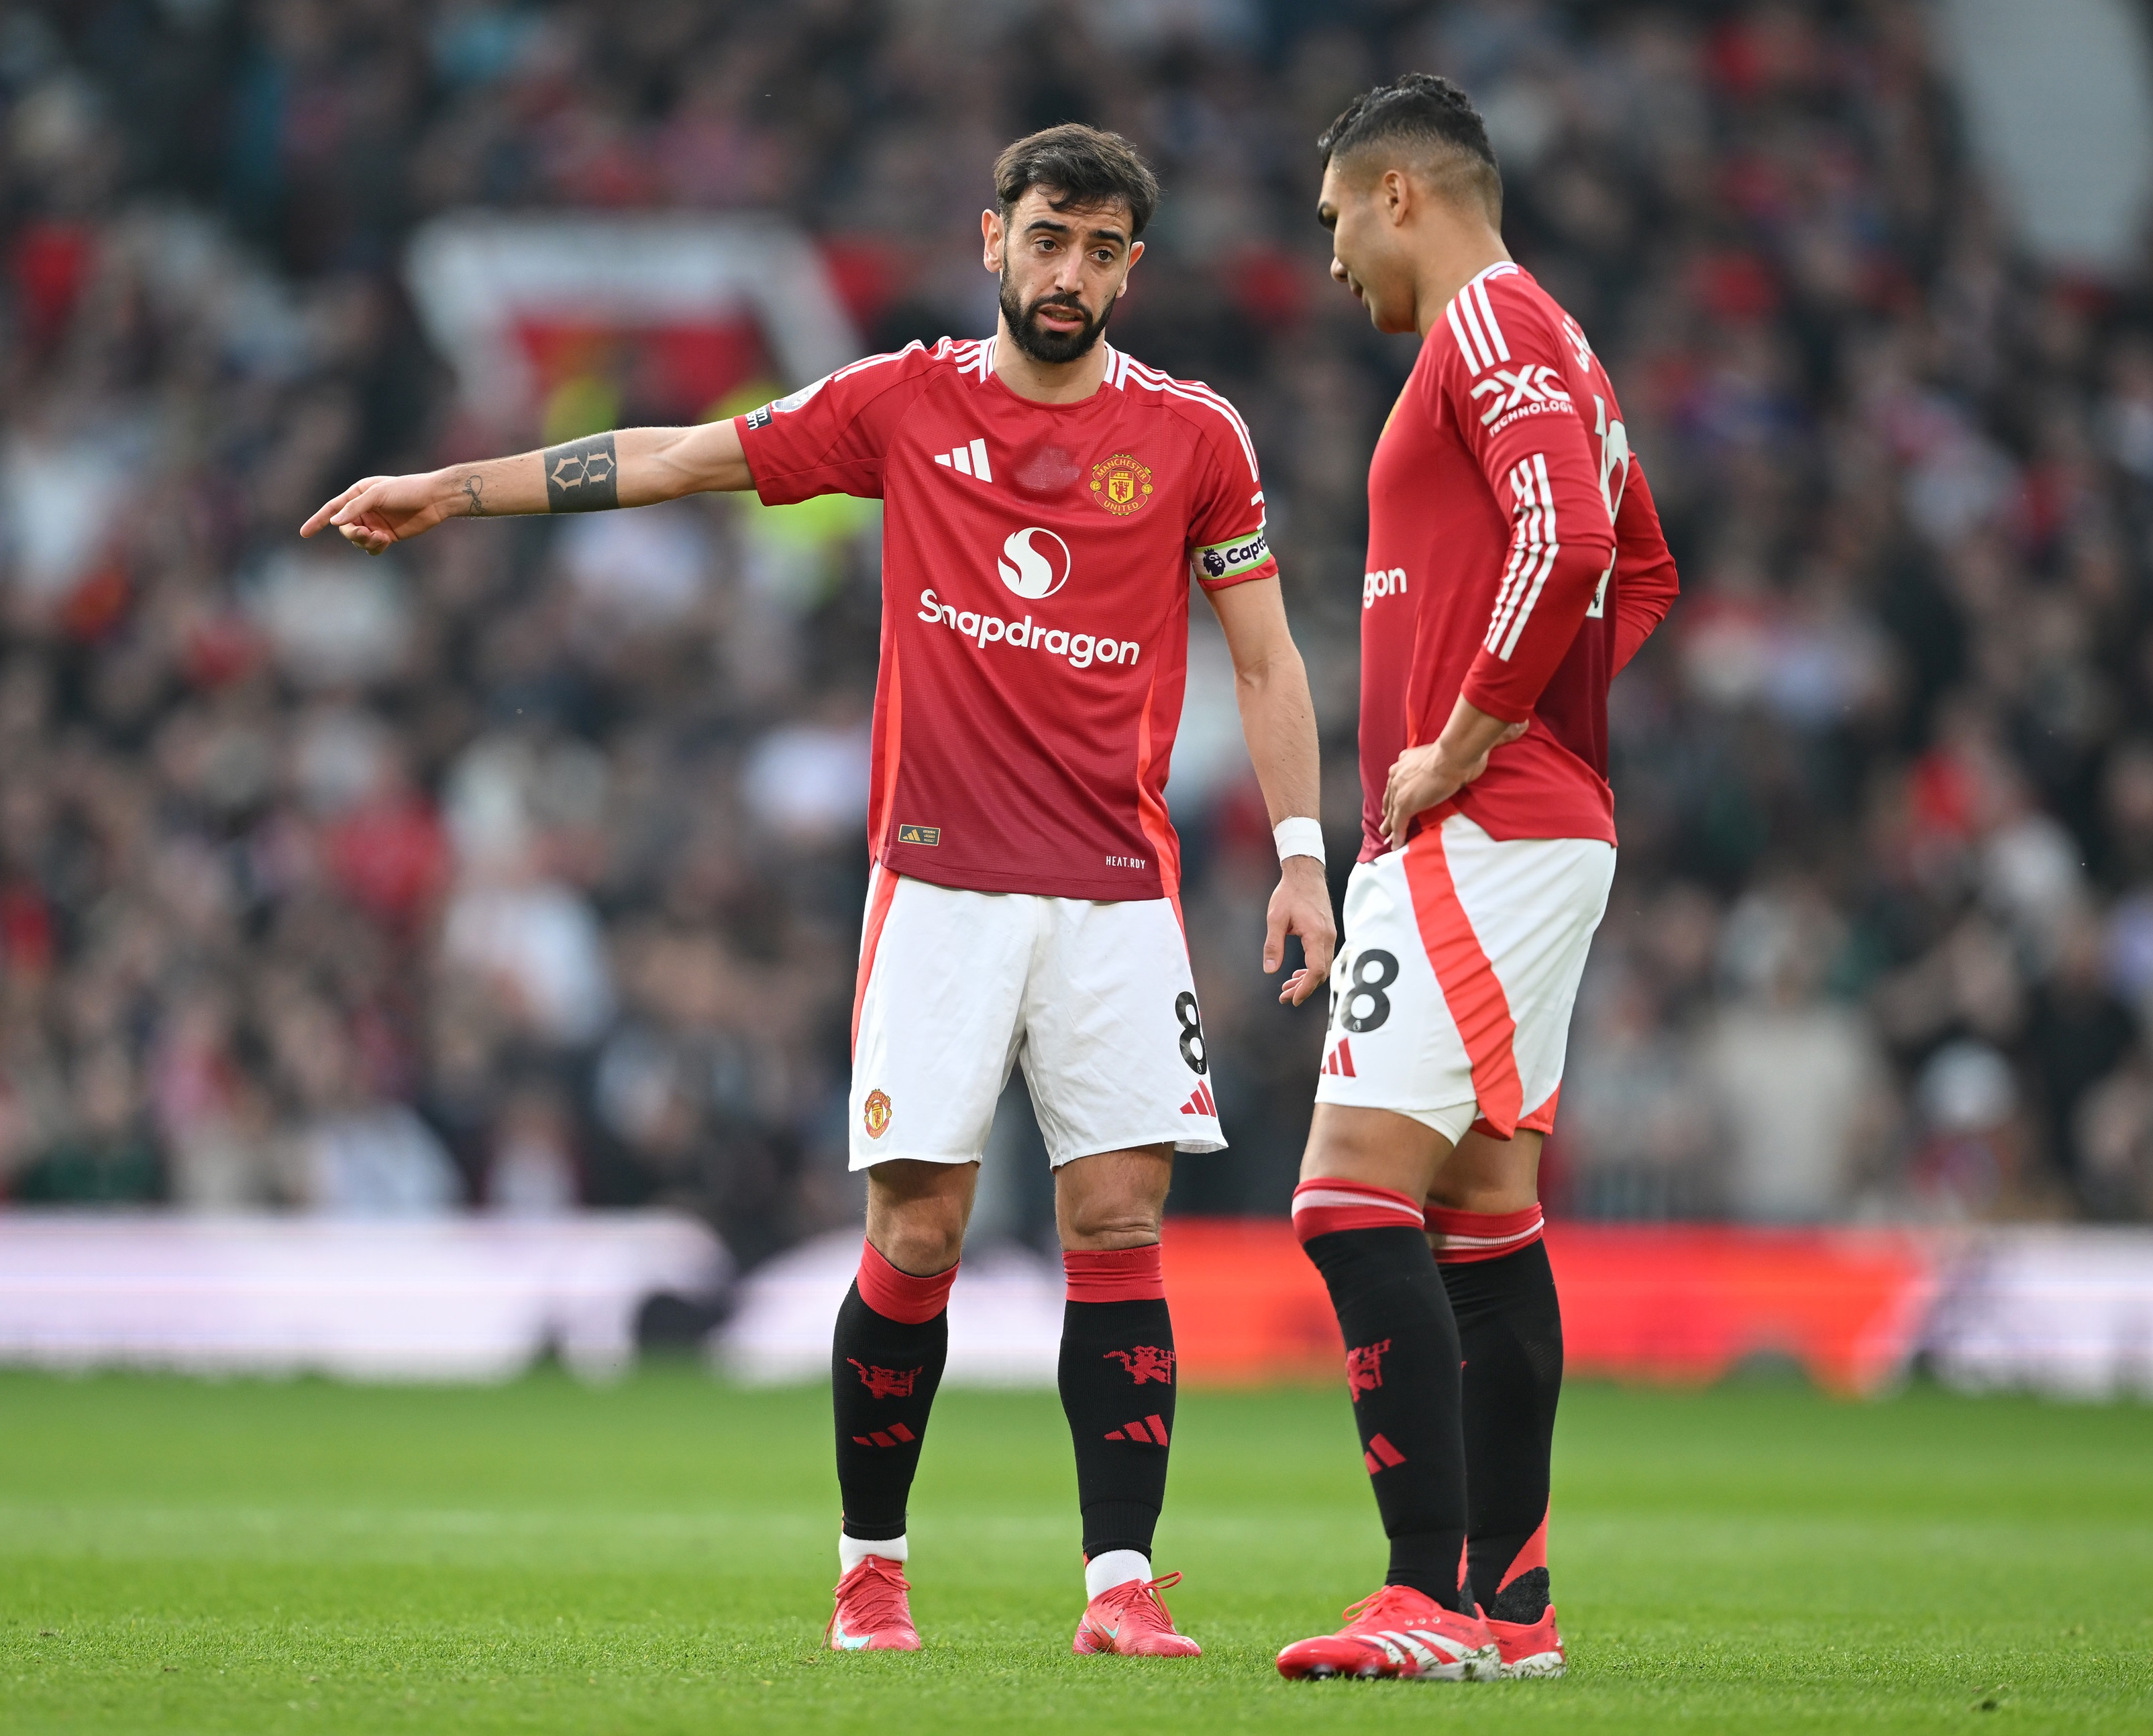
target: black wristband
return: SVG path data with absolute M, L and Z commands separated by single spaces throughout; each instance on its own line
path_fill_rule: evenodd
M 558 513 L 605 510 L 618 507 L 618 466 L 613 434 L 605 433 L 545 449 L 542 453 L 549 512 Z

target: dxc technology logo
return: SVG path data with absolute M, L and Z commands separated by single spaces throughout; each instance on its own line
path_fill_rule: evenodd
M 1053 531 L 1036 527 L 1017 530 L 1005 541 L 998 568 L 1002 582 L 1015 594 L 1034 601 L 1052 595 L 1066 583 L 1072 566 L 1068 545 Z M 1034 539 L 1041 539 L 1046 547 L 1038 547 Z

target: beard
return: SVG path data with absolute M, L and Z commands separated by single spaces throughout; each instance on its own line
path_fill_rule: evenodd
M 1016 345 L 1029 358 L 1043 364 L 1057 364 L 1072 361 L 1090 352 L 1103 332 L 1115 305 L 1110 298 L 1095 319 L 1086 315 L 1084 323 L 1073 331 L 1061 332 L 1046 327 L 1036 318 L 1041 309 L 1050 306 L 1068 308 L 1085 316 L 1083 304 L 1072 294 L 1053 294 L 1043 297 L 1027 308 L 1021 305 L 1005 267 L 1000 281 L 1000 308 Z

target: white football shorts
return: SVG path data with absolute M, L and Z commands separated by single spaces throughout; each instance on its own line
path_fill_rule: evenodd
M 1550 1131 L 1560 1095 L 1570 1022 L 1591 939 L 1603 915 L 1615 867 L 1616 849 L 1601 840 L 1565 838 L 1497 841 L 1465 816 L 1455 812 L 1398 850 L 1353 868 L 1344 904 L 1344 941 L 1332 966 L 1331 1016 L 1316 1102 L 1391 1110 L 1424 1123 L 1455 1143 L 1470 1128 L 1506 1140 L 1522 1129 Z
M 980 1159 L 1010 1067 L 1021 1061 L 1052 1165 L 1101 1152 L 1168 1143 L 1187 1153 L 1224 1148 L 1183 930 L 1169 899 L 1105 902 L 952 888 L 892 873 L 877 864 L 871 882 L 856 993 L 850 1113 L 850 1168 L 858 1171 L 896 1158 L 958 1163 Z

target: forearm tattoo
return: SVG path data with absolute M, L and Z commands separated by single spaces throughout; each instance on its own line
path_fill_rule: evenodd
M 463 477 L 461 486 L 467 503 L 464 516 L 473 517 L 486 516 L 486 509 L 483 500 L 484 480 L 481 474 L 473 473 Z
M 618 507 L 618 465 L 613 434 L 606 433 L 544 449 L 542 455 L 550 513 L 603 511 Z

